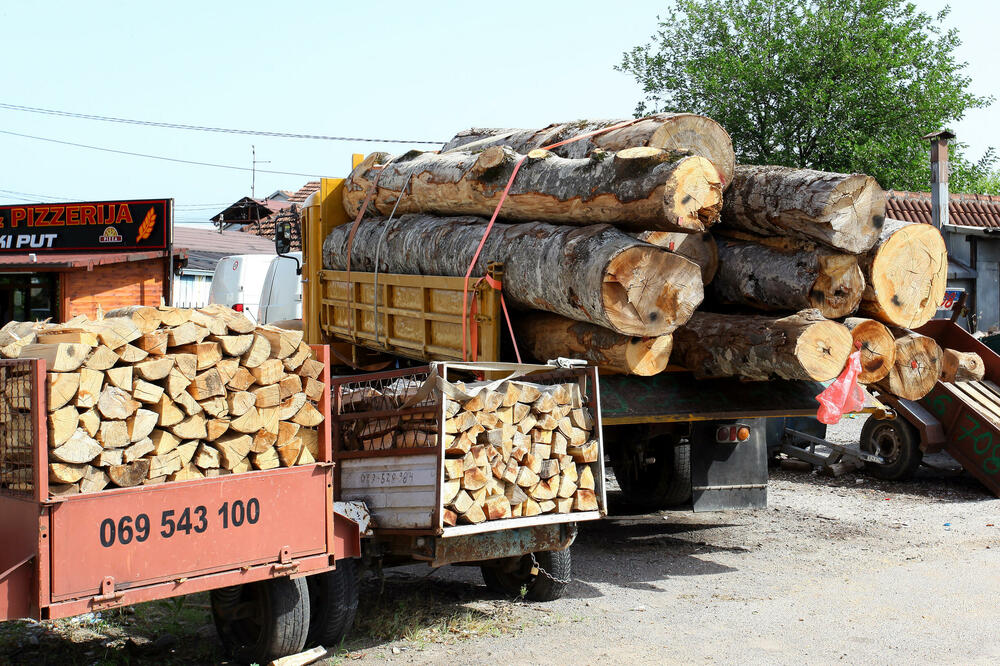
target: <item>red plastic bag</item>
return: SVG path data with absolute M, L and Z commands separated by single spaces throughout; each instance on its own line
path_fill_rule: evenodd
M 839 376 L 823 391 L 816 398 L 821 404 L 817 414 L 817 419 L 822 423 L 829 425 L 837 424 L 844 414 L 860 410 L 865 405 L 865 394 L 862 388 L 856 383 L 861 371 L 860 350 L 857 350 L 850 355 L 845 368 Z

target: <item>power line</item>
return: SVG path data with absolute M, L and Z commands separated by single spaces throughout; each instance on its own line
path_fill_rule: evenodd
M 9 110 L 107 122 L 184 130 L 273 137 L 334 141 L 415 144 L 445 144 L 445 141 L 408 140 L 350 137 L 292 133 L 257 130 L 246 130 L 140 120 L 64 111 L 4 103 L 0 102 L 0 108 Z
M 243 171 L 253 171 L 248 167 L 244 167 L 188 160 L 127 151 L 107 148 L 24 134 L 4 130 L 0 130 L 0 134 L 4 134 L 46 142 L 112 153 L 178 163 Z M 301 176 L 311 178 L 320 178 L 322 175 L 258 169 L 256 171 L 260 173 Z

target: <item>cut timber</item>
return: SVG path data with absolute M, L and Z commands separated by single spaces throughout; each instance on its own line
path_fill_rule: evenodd
M 503 197 L 503 217 L 508 220 L 528 221 L 539 220 L 576 226 L 604 223 L 637 230 L 664 230 L 703 231 L 717 221 L 722 207 L 722 182 L 714 165 L 708 159 L 649 147 L 626 148 L 613 154 L 600 151 L 583 158 L 568 159 L 538 148 L 523 155 L 505 146 L 494 146 L 477 153 L 458 151 L 444 153 L 412 151 L 389 160 L 376 171 L 376 163 L 387 160 L 384 153 L 373 153 L 352 171 L 345 184 L 343 202 L 349 217 L 355 218 L 379 174 L 369 209 L 380 215 L 419 213 L 442 215 L 491 215 Z M 519 163 L 520 167 L 509 191 L 504 188 Z
M 274 326 L 264 326 L 256 328 L 256 333 L 267 338 L 270 344 L 270 358 L 275 359 L 285 359 L 298 351 L 299 346 L 302 342 L 303 338 L 303 330 L 290 330 L 278 328 Z
M 645 231 L 634 234 L 637 239 L 665 249 L 680 255 L 698 265 L 701 270 L 703 283 L 707 285 L 711 283 L 716 273 L 718 266 L 718 255 L 717 244 L 712 234 L 707 232 L 697 233 L 691 233 L 660 231 Z
M 47 407 L 50 412 L 65 406 L 71 400 L 76 398 L 80 382 L 80 375 L 77 373 L 47 373 Z
M 139 348 L 129 344 L 127 344 L 118 348 L 116 352 L 120 360 L 126 363 L 138 363 L 148 356 L 147 352 Z
M 817 310 L 806 310 L 780 319 L 751 315 L 726 315 L 697 312 L 687 324 L 674 333 L 673 362 L 692 371 L 696 378 L 739 377 L 754 380 L 764 380 L 774 377 L 823 381 L 836 377 L 842 370 L 853 347 L 852 335 L 843 325 L 824 319 Z
M 859 311 L 866 316 L 877 319 L 887 324 L 915 329 L 933 318 L 945 292 L 948 266 L 947 249 L 940 233 L 933 225 L 886 220 L 876 245 L 860 259 L 866 282 L 866 286 Z
M 762 236 L 788 236 L 815 241 L 852 254 L 860 254 L 869 250 L 876 241 L 883 226 L 886 203 L 885 195 L 874 178 L 861 174 L 842 174 L 777 166 L 737 165 L 731 187 L 726 194 L 722 216 L 722 225 Z
M 276 359 L 269 359 L 254 367 L 250 368 L 250 372 L 254 377 L 255 381 L 258 386 L 267 386 L 276 384 L 281 380 L 284 375 L 284 368 L 280 360 Z M 276 395 L 281 395 L 279 389 Z
M 87 409 L 95 406 L 103 388 L 106 373 L 87 368 L 83 368 L 79 370 L 79 384 L 75 405 L 80 408 Z
M 244 315 L 233 310 L 226 306 L 217 304 L 213 304 L 199 309 L 201 313 L 222 318 L 226 323 L 230 332 L 237 334 L 245 334 L 252 333 L 255 328 L 255 324 Z
M 38 358 L 46 361 L 46 371 L 57 372 L 72 372 L 78 369 L 85 361 L 92 348 L 90 345 L 70 343 L 57 343 L 53 344 L 28 344 L 21 348 L 19 358 Z
M 196 367 L 198 371 L 205 370 L 217 364 L 222 358 L 222 351 L 219 343 L 211 342 L 204 342 L 177 346 L 171 350 L 178 353 L 195 355 L 197 360 Z
M 226 391 L 225 384 L 223 383 L 218 371 L 214 368 L 210 368 L 203 372 L 199 373 L 187 388 L 187 392 L 197 400 L 202 400 L 216 396 L 226 396 Z
M 639 241 L 605 224 L 581 228 L 561 227 L 537 222 L 514 225 L 495 224 L 472 271 L 476 275 L 485 275 L 489 262 L 502 262 L 505 267 L 503 290 L 507 298 L 524 308 L 544 310 L 582 321 L 588 321 L 627 335 L 651 336 L 664 335 L 686 321 L 704 297 L 700 268 L 683 257 Z M 376 246 L 381 246 L 379 272 L 464 276 L 472 255 L 482 239 L 487 220 L 471 217 L 443 218 L 421 215 L 404 215 L 389 222 L 361 221 L 353 242 L 351 265 L 354 270 L 375 271 Z M 331 269 L 346 269 L 346 241 L 351 224 L 334 228 L 324 242 L 324 267 Z
M 93 350 L 85 364 L 87 368 L 102 371 L 112 368 L 119 360 L 118 355 L 110 348 L 104 345 L 100 345 Z
M 90 466 L 86 464 L 77 464 L 57 463 L 49 463 L 49 479 L 58 483 L 71 484 L 80 481 L 84 476 Z
M 158 309 L 161 317 L 162 325 L 168 327 L 176 327 L 188 322 L 191 318 L 192 313 L 191 309 L 166 306 L 160 306 Z
M 82 428 L 77 428 L 73 434 L 61 445 L 49 452 L 49 456 L 60 462 L 75 464 L 89 463 L 103 451 L 103 447 Z
M 135 341 L 135 345 L 151 355 L 161 356 L 167 353 L 168 337 L 168 330 L 159 330 L 146 333 Z
M 858 378 L 858 382 L 865 384 L 878 382 L 887 376 L 895 361 L 895 338 L 890 330 L 880 322 L 870 319 L 851 317 L 843 320 L 843 324 L 850 330 L 856 347 L 860 344 L 862 371 Z
M 168 429 L 172 434 L 182 440 L 198 440 L 207 437 L 206 420 L 201 414 L 186 416 L 184 420 Z
M 114 309 L 104 314 L 108 318 L 125 318 L 129 319 L 134 323 L 141 333 L 146 334 L 156 330 L 160 326 L 162 319 L 162 313 L 154 307 L 140 306 L 136 305 Z
M 932 338 L 900 329 L 893 329 L 893 333 L 900 336 L 896 340 L 895 361 L 887 377 L 878 384 L 894 396 L 910 400 L 919 400 L 929 393 L 941 375 L 943 353 L 939 345 Z
M 951 349 L 943 349 L 941 380 L 947 382 L 981 381 L 985 374 L 985 366 L 981 357 L 973 352 L 962 352 Z
M 452 150 L 479 151 L 490 146 L 509 146 L 518 151 L 524 152 L 562 142 L 575 137 L 593 134 L 553 149 L 560 156 L 571 158 L 586 157 L 598 149 L 610 152 L 616 152 L 628 147 L 651 147 L 706 157 L 716 166 L 726 187 L 732 181 L 735 159 L 731 139 L 721 125 L 707 117 L 689 113 L 662 113 L 631 121 L 617 120 L 581 120 L 565 123 L 556 123 L 541 129 L 487 129 L 473 128 L 459 133 L 442 147 L 442 152 Z M 598 132 L 623 123 L 626 125 L 610 131 Z
M 865 287 L 864 278 L 856 255 L 835 252 L 825 247 L 803 247 L 785 250 L 758 243 L 720 237 L 718 245 L 719 269 L 710 289 L 720 303 L 750 306 L 761 310 L 778 311 L 796 311 L 812 308 L 818 309 L 823 316 L 832 319 L 847 316 L 857 309 Z
M 254 339 L 253 335 L 248 334 L 246 335 L 229 335 L 213 336 L 210 340 L 217 343 L 221 346 L 223 352 L 228 356 L 238 357 L 249 351 Z
M 668 363 L 672 347 L 671 334 L 647 338 L 626 336 L 602 327 L 547 313 L 525 313 L 516 322 L 517 338 L 523 346 L 537 361 L 544 362 L 561 357 L 585 360 L 605 371 L 646 376 L 657 374 L 665 369 Z
M 152 382 L 165 378 L 170 372 L 174 365 L 173 357 L 162 357 L 140 362 L 132 366 L 134 373 L 144 380 Z
M 135 414 L 129 417 L 126 422 L 127 424 L 130 441 L 134 443 L 144 439 L 149 436 L 158 423 L 159 415 L 154 411 L 143 409 L 138 409 Z
M 104 388 L 99 397 L 97 403 L 97 408 L 101 415 L 106 419 L 124 419 L 134 414 L 139 405 L 139 403 L 132 399 L 131 395 L 116 387 L 109 386 Z
M 110 384 L 127 392 L 131 393 L 133 386 L 133 371 L 132 366 L 112 367 L 105 371 L 105 376 Z
M 269 340 L 264 336 L 259 334 L 254 334 L 253 341 L 246 353 L 241 356 L 241 365 L 249 369 L 254 369 L 269 359 L 271 349 Z

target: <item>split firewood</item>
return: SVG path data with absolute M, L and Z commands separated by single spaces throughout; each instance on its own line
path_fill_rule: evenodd
M 75 405 L 80 408 L 87 409 L 95 406 L 103 388 L 105 377 L 105 373 L 87 368 L 81 368 L 78 372 L 79 381 L 78 384 L 78 389 Z
M 509 146 L 521 152 L 556 144 L 564 144 L 551 149 L 558 155 L 569 158 L 587 157 L 597 150 L 616 152 L 629 147 L 652 147 L 683 154 L 699 155 L 706 158 L 716 166 L 726 187 L 732 181 L 735 159 L 731 140 L 720 124 L 707 117 L 689 113 L 662 113 L 631 121 L 613 120 L 583 120 L 549 125 L 542 129 L 491 129 L 473 128 L 459 133 L 442 147 L 442 152 L 453 150 L 480 151 L 491 146 Z M 600 131 L 616 125 L 625 125 L 609 131 Z M 565 141 L 576 137 L 583 137 L 571 142 Z
M 222 317 L 210 315 L 198 310 L 193 310 L 190 321 L 208 330 L 211 336 L 226 336 L 229 330 L 227 323 Z
M 301 376 L 315 379 L 319 379 L 325 368 L 324 364 L 311 358 L 306 358 L 296 373 Z
M 220 377 L 224 384 L 228 384 L 235 376 L 239 368 L 239 358 L 223 358 L 216 363 L 214 367 L 218 370 Z
M 203 409 L 199 402 L 197 402 L 193 396 L 186 391 L 182 391 L 174 397 L 175 404 L 179 405 L 187 415 L 203 414 Z
M 76 370 L 83 364 L 92 348 L 88 345 L 69 343 L 57 343 L 53 344 L 28 344 L 21 348 L 19 358 L 38 358 L 46 361 L 46 370 L 54 372 L 72 372 Z
M 77 428 L 73 434 L 62 444 L 49 451 L 49 457 L 64 463 L 80 464 L 90 462 L 103 451 L 103 447 L 82 428 Z
M 167 377 L 174 365 L 174 359 L 168 356 L 144 361 L 136 364 L 132 366 L 134 373 L 144 380 L 153 382 Z
M 127 344 L 120 347 L 116 350 L 118 357 L 122 362 L 129 363 L 138 363 L 147 357 L 148 353 L 141 349 L 129 344 Z
M 76 399 L 80 381 L 80 375 L 77 373 L 53 373 L 47 373 L 47 407 L 50 412 L 65 406 L 71 400 Z
M 323 420 L 323 415 L 310 403 L 306 402 L 291 420 L 295 423 L 307 427 L 314 427 L 319 425 Z
M 173 358 L 176 371 L 189 380 L 193 380 L 197 374 L 198 368 L 198 358 L 196 354 L 172 353 Z
M 278 455 L 273 447 L 259 453 L 250 453 L 249 457 L 255 469 L 264 470 L 276 468 L 280 466 L 280 460 Z
M 279 382 L 280 398 L 284 400 L 294 394 L 304 392 L 302 378 L 294 374 L 285 374 Z M 318 402 L 319 397 L 309 398 Z M 310 380 L 307 378 L 307 382 Z
M 224 396 L 226 392 L 225 386 L 217 369 L 210 368 L 199 373 L 191 384 L 187 388 L 187 392 L 198 401 L 216 396 Z
M 207 437 L 206 420 L 200 413 L 188 416 L 181 422 L 169 428 L 169 431 L 182 440 L 195 440 Z
M 79 424 L 79 413 L 74 406 L 68 405 L 53 412 L 48 416 L 49 434 L 49 443 L 50 447 L 58 447 L 68 441 L 71 436 L 75 433 Z
M 167 330 L 168 336 L 168 347 L 171 348 L 179 347 L 202 342 L 209 332 L 206 328 L 197 325 L 189 321 L 181 325 Z
M 153 443 L 152 439 L 147 437 L 136 442 L 128 446 L 122 450 L 122 462 L 127 463 L 134 462 L 141 459 L 148 454 L 153 453 L 156 447 Z
M 270 385 L 258 386 L 250 389 L 250 393 L 254 395 L 254 401 L 252 406 L 263 407 L 273 407 L 281 404 L 280 389 L 278 384 L 268 384 Z
M 259 412 L 256 407 L 252 407 L 240 416 L 232 419 L 230 422 L 231 429 L 240 433 L 254 433 L 261 429 L 261 420 Z
M 85 362 L 85 366 L 95 370 L 104 371 L 113 367 L 119 360 L 118 355 L 110 348 L 104 345 L 100 345 L 94 349 Z
M 284 369 L 282 363 L 277 359 L 269 359 L 250 369 L 250 373 L 254 376 L 256 384 L 260 386 L 264 386 L 276 384 L 281 380 L 284 375 Z
M 157 412 L 144 409 L 138 409 L 135 413 L 126 420 L 130 441 L 134 443 L 149 436 L 158 423 L 159 417 Z
M 245 334 L 252 333 L 255 328 L 254 323 L 241 313 L 236 312 L 230 308 L 222 305 L 213 304 L 199 309 L 200 312 L 210 315 L 222 318 L 226 323 L 229 330 L 235 334 Z
M 192 461 L 196 466 L 202 469 L 212 468 L 216 468 L 220 467 L 220 454 L 218 449 L 203 442 L 198 448 Z
M 249 369 L 256 368 L 270 358 L 271 345 L 267 338 L 261 334 L 255 333 L 253 336 L 253 341 L 249 348 L 241 357 L 241 365 Z
M 952 349 L 944 349 L 942 359 L 941 381 L 950 382 L 981 381 L 985 374 L 985 365 L 980 355 L 974 352 L 962 352 Z
M 209 337 L 209 341 L 218 343 L 225 355 L 239 357 L 249 351 L 254 340 L 254 336 L 250 334 L 244 335 L 222 335 Z
M 91 437 L 95 436 L 98 431 L 101 422 L 101 418 L 96 409 L 91 409 L 79 413 L 79 424 Z
M 172 433 L 167 430 L 159 429 L 154 429 L 150 435 L 150 439 L 154 447 L 152 452 L 156 455 L 161 455 L 167 453 L 175 448 L 179 445 L 181 440 Z
M 222 418 L 214 418 L 216 419 L 211 419 L 206 422 L 206 428 L 207 434 L 205 438 L 208 442 L 214 441 L 227 432 L 230 426 L 230 419 Z
M 153 404 L 158 403 L 164 394 L 164 390 L 161 386 L 141 380 L 135 380 L 133 383 L 132 397 L 137 401 L 148 404 Z
M 49 462 L 49 479 L 57 483 L 66 484 L 71 484 L 80 481 L 90 466 L 86 464 L 76 464 L 53 462 Z
M 250 408 L 255 406 L 256 398 L 255 393 L 244 391 L 229 391 L 226 395 L 226 399 L 230 414 L 235 417 L 245 414 Z
M 105 467 L 123 464 L 123 450 L 107 449 L 102 449 L 101 451 L 93 462 L 93 464 L 99 467 Z
M 106 318 L 125 318 L 132 321 L 142 334 L 146 334 L 156 330 L 161 325 L 162 319 L 162 313 L 155 308 L 144 306 L 129 306 L 111 310 L 105 314 Z
M 304 334 L 302 330 L 292 330 L 280 328 L 273 326 L 262 326 L 256 328 L 256 333 L 267 338 L 270 344 L 270 358 L 275 359 L 284 359 L 298 352 L 300 344 L 302 343 Z
M 184 464 L 178 451 L 174 450 L 162 455 L 155 456 L 145 460 L 148 471 L 148 478 L 156 478 L 162 476 L 167 476 L 179 470 Z
M 312 356 L 312 348 L 307 344 L 302 341 L 295 353 L 281 360 L 287 372 L 293 372 L 300 368 L 303 363 Z
M 656 336 L 668 333 L 687 320 L 704 297 L 700 268 L 683 257 L 639 241 L 605 224 L 579 228 L 534 222 L 514 225 L 496 224 L 485 243 L 473 272 L 484 275 L 490 262 L 504 263 L 503 291 L 506 298 L 524 308 L 539 309 L 599 325 L 627 335 Z M 487 220 L 471 217 L 442 218 L 412 214 L 386 222 L 369 220 L 359 223 L 352 246 L 351 264 L 356 270 L 463 276 L 468 268 L 468 250 L 479 246 Z M 345 270 L 348 228 L 335 227 L 323 243 L 324 268 Z M 375 246 L 380 246 L 379 265 L 375 265 Z
M 212 367 L 222 360 L 222 350 L 220 344 L 215 342 L 199 342 L 201 343 L 184 344 L 174 348 L 178 353 L 194 355 L 197 359 L 196 368 L 199 372 Z
M 352 171 L 345 182 L 343 203 L 349 217 L 355 217 L 371 190 L 369 209 L 380 215 L 418 213 L 441 215 L 491 215 L 504 195 L 504 218 L 511 220 L 544 220 L 554 223 L 581 226 L 604 223 L 635 229 L 702 231 L 717 221 L 722 207 L 722 183 L 717 168 L 704 157 L 683 154 L 652 147 L 629 147 L 613 153 L 597 151 L 584 158 L 564 158 L 541 148 L 522 154 L 507 146 L 493 146 L 479 152 L 454 151 L 446 153 L 412 151 L 396 158 L 379 152 L 370 155 Z M 508 192 L 495 185 L 508 181 L 519 163 L 518 174 Z
M 105 470 L 89 465 L 88 466 L 79 482 L 80 493 L 84 493 L 97 492 L 104 489 L 111 481 L 110 477 Z
M 136 340 L 135 346 L 152 355 L 161 356 L 167 353 L 168 349 L 169 330 L 155 330 L 146 333 Z
M 179 308 L 167 306 L 160 306 L 158 310 L 160 314 L 163 326 L 170 327 L 176 327 L 182 325 L 190 320 L 192 314 L 192 310 L 187 308 Z
M 101 443 L 104 448 L 115 449 L 124 448 L 128 446 L 131 442 L 126 421 L 102 421 L 96 436 L 96 439 Z
M 60 329 L 44 329 L 37 332 L 37 343 L 42 344 L 70 343 L 77 344 L 81 344 L 91 347 L 96 347 L 99 343 L 97 335 L 88 331 L 77 329 L 58 328 Z
M 121 366 L 111 368 L 105 371 L 105 376 L 110 385 L 114 386 L 130 394 L 133 389 L 133 366 Z
M 216 418 L 223 418 L 229 416 L 228 405 L 225 399 L 219 395 L 214 397 L 199 401 L 202 408 L 207 415 Z
M 189 462 L 184 464 L 180 469 L 168 476 L 167 481 L 183 481 L 204 478 L 204 473 L 195 465 Z
M 858 312 L 887 324 L 915 329 L 933 318 L 943 298 L 947 282 L 947 249 L 941 234 L 933 225 L 885 220 L 874 247 L 859 259 L 867 283 Z
M 162 395 L 160 401 L 151 406 L 153 410 L 157 415 L 157 422 L 160 427 L 168 427 L 176 424 L 183 420 L 185 413 L 182 409 L 178 408 L 175 402 L 167 395 Z

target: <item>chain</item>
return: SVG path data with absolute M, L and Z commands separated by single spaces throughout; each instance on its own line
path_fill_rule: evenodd
M 531 560 L 533 569 L 537 569 L 539 573 L 551 581 L 555 583 L 566 585 L 572 582 L 572 579 L 558 579 L 544 569 L 538 562 L 534 553 L 530 553 Z

